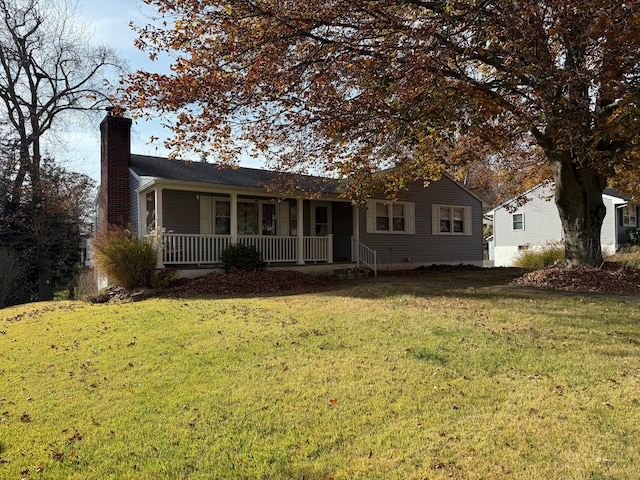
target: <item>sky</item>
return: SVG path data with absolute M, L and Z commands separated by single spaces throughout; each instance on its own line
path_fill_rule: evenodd
M 101 43 L 112 47 L 128 62 L 130 71 L 141 69 L 159 72 L 168 71 L 168 61 L 150 61 L 147 54 L 136 49 L 133 44 L 136 35 L 128 25 L 131 21 L 140 26 L 150 23 L 150 16 L 158 13 L 141 0 L 78 0 L 80 22 L 87 22 L 88 34 L 92 36 L 95 43 Z M 68 169 L 88 174 L 94 179 L 99 180 L 99 156 L 100 152 L 99 133 L 99 124 L 103 117 L 97 116 L 95 121 L 74 132 L 69 132 L 69 145 L 67 155 L 71 160 L 67 165 Z M 152 146 L 148 143 L 151 135 L 162 139 L 169 137 L 171 132 L 162 128 L 160 121 L 146 121 L 142 119 L 133 122 L 132 137 L 132 153 L 150 155 L 167 156 L 169 152 L 163 146 L 162 141 L 156 141 Z M 244 166 L 260 167 L 258 165 L 252 165 L 241 162 Z M 197 160 L 199 156 L 195 154 L 191 159 Z
M 129 26 L 130 21 L 142 26 L 149 23 L 146 15 L 158 14 L 140 0 L 78 0 L 78 22 L 86 23 L 88 35 L 94 44 L 104 44 L 113 48 L 128 64 L 130 70 L 134 71 L 141 68 L 156 71 L 168 70 L 168 63 L 151 62 L 146 54 L 135 48 L 133 43 L 136 36 Z M 102 116 L 96 116 L 93 120 L 70 132 L 65 132 L 67 146 L 64 150 L 65 165 L 69 170 L 80 171 L 99 181 L 99 161 L 100 151 L 99 126 Z M 162 128 L 160 121 L 151 121 L 139 120 L 134 122 L 132 132 L 132 153 L 165 156 L 169 153 L 159 141 L 150 146 L 149 139 L 152 135 L 163 139 L 170 135 L 169 131 Z M 53 155 L 58 159 L 60 153 Z

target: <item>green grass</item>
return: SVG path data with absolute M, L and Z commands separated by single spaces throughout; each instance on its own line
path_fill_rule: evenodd
M 94 305 L 66 302 L 36 304 L 0 310 L 0 478 L 87 479 L 545 479 L 634 479 L 640 468 L 640 312 L 636 304 L 577 295 L 526 294 L 427 281 L 420 277 L 349 283 L 334 291 L 308 295 L 240 299 L 154 300 L 118 305 Z M 481 270 L 473 283 L 483 283 Z

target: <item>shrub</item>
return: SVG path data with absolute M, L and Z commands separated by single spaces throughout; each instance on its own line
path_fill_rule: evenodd
M 24 298 L 24 293 L 21 288 L 26 273 L 18 256 L 12 250 L 5 248 L 0 248 L 0 309 L 18 303 L 23 296 Z
M 151 280 L 151 286 L 155 289 L 162 290 L 170 287 L 173 282 L 177 279 L 177 272 L 174 270 L 168 269 L 164 269 L 159 271 L 154 274 Z
M 221 253 L 220 258 L 226 272 L 229 273 L 235 270 L 250 271 L 261 270 L 265 268 L 265 265 L 261 255 L 254 246 L 249 246 L 241 244 L 233 244 L 228 247 Z
M 628 228 L 626 232 L 628 239 L 629 243 L 633 244 L 634 245 L 640 245 L 640 228 L 636 227 L 637 228 Z
M 565 259 L 565 253 L 564 246 L 560 245 L 551 245 L 539 250 L 525 250 L 516 258 L 515 265 L 517 267 L 527 269 L 538 269 L 553 265 L 558 262 L 562 263 Z
M 109 281 L 129 290 L 149 286 L 154 273 L 157 260 L 157 252 L 151 239 L 137 239 L 128 229 L 111 228 L 97 235 L 92 241 L 93 251 L 93 262 L 98 269 L 108 277 Z

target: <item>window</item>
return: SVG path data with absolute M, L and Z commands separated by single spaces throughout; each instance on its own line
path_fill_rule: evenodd
M 517 213 L 512 215 L 512 229 L 515 230 L 524 230 L 524 214 L 522 213 Z
M 262 235 L 266 235 L 271 236 L 276 235 L 276 205 L 269 203 L 262 203 Z
M 393 218 L 392 229 L 395 232 L 405 232 L 405 205 L 396 203 L 392 205 Z
M 238 202 L 237 206 L 238 210 L 238 228 L 237 230 L 239 235 L 258 235 L 258 203 L 252 203 Z
M 328 207 L 324 206 L 315 206 L 315 235 L 320 236 L 327 235 L 329 223 L 328 222 Z
M 414 204 L 406 202 L 396 202 L 369 200 L 367 207 L 367 233 L 374 233 L 415 234 L 415 223 Z
M 230 211 L 230 202 L 226 201 L 215 200 L 215 235 L 230 235 L 230 224 L 231 220 Z
M 231 218 L 230 213 L 231 205 L 228 199 L 213 196 L 206 194 L 197 194 L 195 197 L 199 199 L 200 209 L 200 234 L 211 235 L 211 234 L 220 235 L 230 235 L 231 225 Z
M 629 205 L 623 207 L 622 212 L 622 216 L 623 226 L 628 227 L 637 227 L 637 211 L 636 206 L 627 206 Z
M 471 207 L 454 206 L 444 205 L 432 205 L 432 235 L 471 235 L 472 230 L 471 219 Z
M 376 231 L 389 231 L 389 209 L 386 203 L 380 202 L 376 202 Z

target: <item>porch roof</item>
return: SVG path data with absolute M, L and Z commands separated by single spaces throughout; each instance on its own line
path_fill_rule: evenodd
M 235 168 L 202 162 L 190 162 L 179 160 L 172 160 L 162 157 L 131 154 L 130 167 L 137 176 L 179 181 L 250 188 L 268 188 L 280 191 L 297 190 L 320 192 L 327 194 L 341 194 L 340 182 L 335 179 L 241 167 Z

